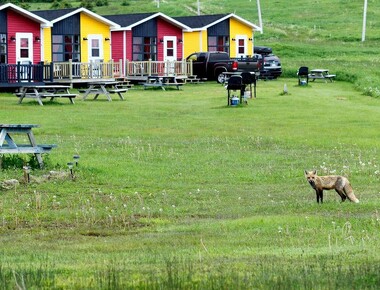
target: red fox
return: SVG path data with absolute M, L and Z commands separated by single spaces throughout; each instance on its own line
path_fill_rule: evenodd
M 305 170 L 305 176 L 308 182 L 315 191 L 316 191 L 317 203 L 323 203 L 323 190 L 327 190 L 334 189 L 340 196 L 343 202 L 348 198 L 351 202 L 359 203 L 359 201 L 354 194 L 351 186 L 349 181 L 346 177 L 333 175 L 327 176 L 318 176 L 316 170 L 310 171 Z

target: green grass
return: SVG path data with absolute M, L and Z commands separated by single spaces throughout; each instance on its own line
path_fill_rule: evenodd
M 32 184 L 23 184 L 0 193 L 1 220 L 0 283 L 2 288 L 39 288 L 184 289 L 351 288 L 377 288 L 380 282 L 378 277 L 380 216 L 379 209 L 379 99 L 365 96 L 355 90 L 352 84 L 341 82 L 328 83 L 316 82 L 306 87 L 296 86 L 297 79 L 283 79 L 258 83 L 258 98 L 250 100 L 248 106 L 226 107 L 226 89 L 213 82 L 201 85 L 185 85 L 181 91 L 142 90 L 138 86 L 127 93 L 125 101 L 77 100 L 74 106 L 63 100 L 41 106 L 28 99 L 20 105 L 12 94 L 2 94 L 0 116 L 3 123 L 36 123 L 42 126 L 34 131 L 39 143 L 54 143 L 58 145 L 46 158 L 47 169 L 32 171 Z M 325 204 L 317 205 L 315 195 L 303 176 L 304 169 L 315 168 L 322 174 L 345 174 L 351 181 L 361 204 L 341 203 L 336 192 L 325 192 Z M 76 178 L 73 182 L 69 177 L 47 180 L 42 177 L 51 170 L 69 172 L 66 165 L 75 153 L 81 155 L 79 166 L 74 168 Z M 23 177 L 21 168 L 8 168 L 0 172 L 0 180 Z M 288 86 L 289 94 L 282 95 L 284 84 Z
M 15 96 L 1 93 L 0 118 L 2 123 L 36 123 L 42 126 L 34 131 L 38 142 L 59 145 L 46 157 L 46 170 L 33 170 L 31 179 L 41 181 L 0 191 L 0 243 L 0 284 L 2 289 L 276 289 L 377 289 L 379 284 L 379 234 L 380 224 L 379 201 L 379 92 L 378 83 L 379 9 L 374 9 L 375 1 L 368 1 L 367 40 L 361 43 L 362 1 L 284 1 L 261 1 L 264 25 L 264 35 L 255 34 L 256 45 L 271 45 L 282 60 L 284 76 L 276 81 L 258 83 L 258 99 L 250 100 L 248 106 L 226 107 L 226 91 L 218 84 L 185 85 L 182 91 L 129 90 L 126 101 L 77 101 L 74 107 L 64 100 L 41 107 L 29 100 L 18 106 Z M 324 205 L 317 205 L 315 195 L 303 176 L 304 169 L 316 168 L 320 174 L 342 174 L 349 177 L 361 204 L 341 203 L 336 192 L 325 192 Z M 255 1 L 227 1 L 201 0 L 202 14 L 233 12 L 254 23 L 258 23 Z M 296 86 L 295 72 L 302 64 L 314 68 L 328 68 L 339 80 L 334 83 L 315 82 L 304 88 Z M 193 14 L 196 9 L 196 1 L 160 1 L 160 11 L 172 16 Z M 81 156 L 79 166 L 74 168 L 75 180 L 66 177 L 47 181 L 43 176 L 51 170 L 67 172 L 67 164 L 75 153 Z M 130 6 L 121 6 L 120 2 L 110 1 L 109 7 L 96 8 L 96 12 L 102 14 L 135 12 L 136 1 L 127 1 Z M 22 178 L 20 166 L 0 171 L 0 180 Z M 153 1 L 138 1 L 139 11 L 157 11 Z M 33 9 L 47 9 L 47 4 L 33 4 Z M 15 164 L 18 160 L 8 157 L 3 164 Z M 282 95 L 284 84 L 288 86 L 289 94 Z

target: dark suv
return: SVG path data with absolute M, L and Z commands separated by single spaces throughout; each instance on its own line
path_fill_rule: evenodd
M 260 78 L 263 79 L 275 79 L 281 75 L 282 73 L 282 69 L 280 60 L 277 56 L 272 53 L 272 49 L 270 47 L 260 46 L 256 46 L 254 47 L 255 59 L 256 57 L 259 62 L 261 62 L 260 71 Z

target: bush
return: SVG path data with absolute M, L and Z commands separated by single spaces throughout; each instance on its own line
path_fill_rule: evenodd
M 96 6 L 98 7 L 103 6 L 107 6 L 109 5 L 108 0 L 97 0 L 95 3 Z

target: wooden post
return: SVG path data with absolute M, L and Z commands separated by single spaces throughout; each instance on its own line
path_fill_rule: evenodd
M 148 61 L 148 76 L 151 76 L 152 74 L 152 61 L 150 58 Z
M 54 79 L 54 64 L 55 63 L 51 62 L 49 67 L 50 73 L 49 72 L 50 77 L 49 78 L 52 83 Z
M 129 61 L 127 58 L 125 61 L 125 67 L 124 65 L 125 69 L 125 76 L 129 76 Z
M 182 74 L 186 76 L 187 76 L 187 63 L 185 59 L 183 59 L 182 62 Z
M 193 75 L 193 62 L 192 64 L 193 60 L 190 59 L 190 75 Z
M 111 68 L 111 76 L 113 79 L 115 74 L 114 71 L 114 62 L 112 58 L 110 62 Z
M 21 65 L 19 60 L 17 63 L 17 80 L 20 84 L 21 80 L 21 70 L 20 72 Z
M 72 59 L 69 59 L 69 79 L 72 80 L 73 78 L 73 72 Z
M 26 65 L 27 71 L 27 79 L 29 83 L 32 81 L 32 69 L 33 65 L 32 62 L 29 62 L 27 66 Z
M 125 72 L 123 67 L 123 63 L 121 59 L 119 61 L 119 70 L 120 76 L 124 76 L 123 77 L 125 76 Z

